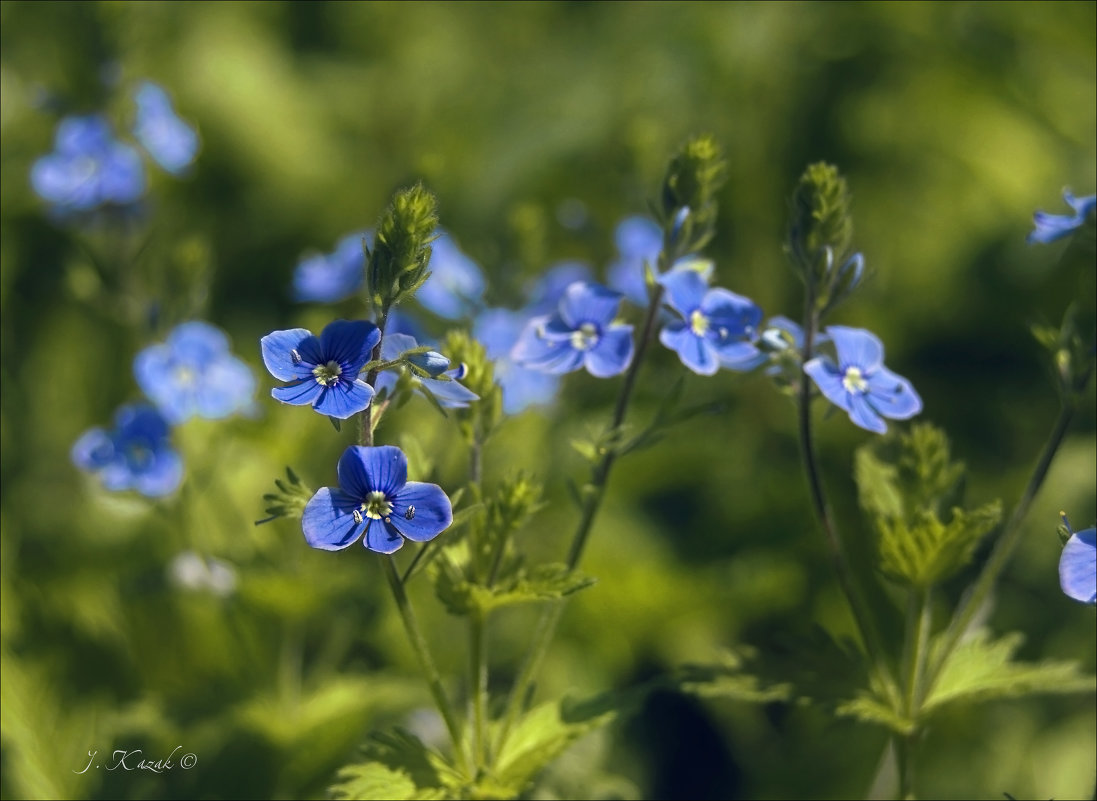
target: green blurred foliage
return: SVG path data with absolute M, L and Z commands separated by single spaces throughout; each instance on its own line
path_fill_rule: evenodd
M 310 487 L 335 484 L 334 463 L 354 432 L 337 435 L 320 416 L 268 400 L 257 340 L 271 330 L 363 314 L 352 300 L 333 309 L 292 304 L 287 287 L 298 257 L 376 222 L 394 189 L 420 180 L 438 195 L 441 222 L 490 275 L 489 303 L 517 305 L 525 283 L 557 259 L 584 259 L 598 272 L 613 258 L 613 226 L 656 198 L 666 159 L 689 133 L 711 131 L 726 153 L 728 177 L 711 246 L 719 284 L 756 299 L 769 314 L 799 315 L 802 288 L 783 254 L 791 190 L 809 162 L 838 164 L 852 191 L 853 247 L 863 251 L 872 278 L 832 322 L 870 328 L 886 342 L 888 365 L 911 380 L 967 467 L 970 503 L 1016 499 L 1056 410 L 1056 390 L 1029 326 L 1057 323 L 1070 300 L 1095 296 L 1092 249 L 1023 244 L 1035 207 L 1059 213 L 1061 187 L 1092 193 L 1097 172 L 1095 3 L 0 3 L 0 8 L 0 380 L 0 578 L 4 797 L 200 798 L 321 796 L 371 731 L 430 703 L 372 554 L 312 552 L 288 520 L 254 528 L 271 483 L 290 464 Z M 853 632 L 811 515 L 797 450 L 792 408 L 758 377 L 686 377 L 690 402 L 725 401 L 723 413 L 681 424 L 670 438 L 619 463 L 582 569 L 599 581 L 571 601 L 539 686 L 539 699 L 627 686 L 746 641 L 761 647 L 819 622 L 839 637 Z M 601 740 L 567 751 L 540 794 L 604 787 L 608 797 L 861 797 L 884 753 L 885 732 L 800 707 L 709 703 L 664 691 Z M 139 395 L 130 370 L 134 353 L 192 315 L 223 326 L 264 386 L 252 417 L 184 423 L 174 437 L 188 465 L 184 489 L 164 502 L 106 493 L 72 466 L 67 452 L 79 434 Z M 104 110 L 125 122 L 128 88 L 144 77 L 163 84 L 203 138 L 198 164 L 183 181 L 154 174 L 141 246 L 109 229 L 82 235 L 51 220 L 26 179 L 34 159 L 50 150 L 58 114 Z M 924 795 L 1078 797 L 1093 792 L 1094 697 L 1013 700 L 942 714 L 924 748 Z M 995 628 L 1025 631 L 1024 658 L 1095 661 L 1094 617 L 1058 591 L 1055 518 L 1061 508 L 1082 528 L 1095 518 L 1093 388 L 1026 524 L 1028 534 L 996 598 Z M 560 561 L 576 517 L 564 485 L 586 469 L 570 444 L 605 426 L 616 387 L 581 374 L 568 377 L 556 407 L 506 420 L 484 450 L 486 488 L 524 467 L 545 484 L 545 506 L 521 537 L 539 559 Z M 415 435 L 425 456 L 411 477 L 461 485 L 466 455 L 455 427 L 418 399 L 381 422 L 379 442 Z M 822 461 L 838 517 L 857 544 L 870 548 L 852 480 L 853 450 L 870 436 L 836 414 L 818 425 Z M 536 610 L 517 606 L 494 617 L 492 689 L 506 689 L 521 660 Z M 171 559 L 188 549 L 229 562 L 239 582 L 228 598 L 181 589 L 169 578 Z M 418 577 L 410 589 L 443 671 L 454 676 L 465 663 L 463 635 Z M 91 750 L 136 749 L 160 759 L 181 744 L 199 763 L 163 774 L 82 769 Z M 654 346 L 629 421 L 642 427 L 681 368 L 674 354 Z M 569 764 L 623 777 L 578 779 Z M 954 600 L 970 570 L 945 586 Z

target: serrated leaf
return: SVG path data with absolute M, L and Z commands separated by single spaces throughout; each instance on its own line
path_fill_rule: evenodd
M 676 683 L 683 691 L 707 698 L 722 698 L 753 703 L 763 703 L 792 700 L 795 691 L 790 683 L 769 683 L 748 672 L 741 653 L 730 652 L 723 655 L 720 662 L 709 665 L 685 665 Z
M 418 738 L 401 728 L 392 732 L 374 733 L 364 748 L 365 761 L 347 766 L 337 774 L 340 781 L 329 788 L 333 798 L 346 800 L 357 799 L 364 801 L 391 799 L 402 801 L 413 799 L 433 800 L 458 797 L 463 782 L 460 776 L 441 755 L 425 746 Z
M 546 765 L 554 760 L 579 738 L 613 721 L 621 713 L 637 706 L 653 685 L 641 685 L 622 692 L 611 692 L 580 701 L 568 699 L 545 703 L 529 711 L 514 727 L 498 755 L 494 777 L 499 786 L 511 788 L 512 795 L 519 795 Z
M 954 508 L 949 523 L 942 523 L 933 512 L 922 510 L 910 524 L 901 519 L 878 519 L 877 526 L 882 570 L 891 577 L 921 587 L 927 587 L 950 576 L 968 563 L 980 539 L 999 523 L 1002 511 L 1000 503 L 995 502 L 971 511 Z
M 440 566 L 435 577 L 436 594 L 451 613 L 462 616 L 474 611 L 484 614 L 494 609 L 526 603 L 558 600 L 594 584 L 596 580 L 577 571 L 569 571 L 566 565 L 559 563 L 540 565 L 528 571 L 520 572 L 512 584 L 489 587 L 467 580 L 458 568 L 451 563 L 445 563 Z
M 914 732 L 917 728 L 918 724 L 899 712 L 893 705 L 886 703 L 870 692 L 863 692 L 853 699 L 840 702 L 835 709 L 835 714 L 844 717 L 852 717 L 866 723 L 870 723 L 884 726 L 900 734 L 906 735 Z
M 1094 677 L 1079 672 L 1077 663 L 1047 660 L 1039 663 L 1014 662 L 1012 658 L 1024 639 L 1020 633 L 1012 633 L 992 641 L 987 630 L 981 630 L 955 648 L 942 668 L 923 708 L 928 712 L 959 702 L 972 702 L 998 698 L 1017 697 L 1030 694 L 1092 692 L 1097 688 Z

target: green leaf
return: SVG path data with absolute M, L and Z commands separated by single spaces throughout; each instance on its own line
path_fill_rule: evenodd
M 768 682 L 746 671 L 748 658 L 744 658 L 744 652 L 750 654 L 755 652 L 745 650 L 725 653 L 720 662 L 709 665 L 685 665 L 677 683 L 681 690 L 707 698 L 719 698 L 756 703 L 766 703 L 774 701 L 791 701 L 795 695 L 792 684 L 780 682 Z
M 1077 663 L 1049 660 L 1037 663 L 1013 662 L 1014 654 L 1023 641 L 1023 635 L 1016 633 L 1008 634 L 997 640 L 991 640 L 987 630 L 980 630 L 954 650 L 942 668 L 923 708 L 928 712 L 959 702 L 972 702 L 998 698 L 1018 697 L 1031 694 L 1093 692 L 1097 687 L 1094 676 L 1080 673 Z M 941 646 L 938 640 L 935 650 Z
M 436 594 L 451 613 L 462 616 L 474 611 L 484 614 L 494 609 L 526 603 L 558 600 L 594 584 L 595 579 L 577 571 L 570 571 L 563 563 L 552 563 L 538 566 L 528 571 L 520 571 L 517 578 L 509 584 L 489 587 L 465 579 L 460 570 L 450 562 L 445 562 L 438 570 L 435 580 Z
M 461 789 L 464 783 L 461 777 L 440 754 L 428 748 L 413 735 L 401 728 L 390 732 L 372 734 L 364 749 L 365 761 L 346 766 L 338 774 L 339 781 L 329 789 L 333 798 L 345 800 L 353 799 L 370 800 L 392 799 L 398 801 L 420 799 L 429 800 L 462 797 Z
M 643 698 L 655 685 L 643 684 L 625 691 L 607 693 L 580 701 L 568 699 L 545 703 L 529 711 L 514 727 L 498 755 L 494 777 L 499 786 L 511 788 L 511 796 L 520 794 L 546 765 L 554 760 L 579 738 L 611 722 L 624 712 L 636 708 Z
M 980 539 L 997 525 L 1002 515 L 1001 504 L 996 501 L 969 512 L 957 508 L 953 509 L 952 518 L 947 524 L 943 523 L 931 512 L 922 511 L 912 525 L 898 519 L 879 519 L 877 523 L 882 570 L 891 577 L 921 587 L 928 587 L 951 575 L 969 562 Z

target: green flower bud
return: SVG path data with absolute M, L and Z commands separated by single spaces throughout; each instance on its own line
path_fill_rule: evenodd
M 828 271 L 847 263 L 850 257 L 853 227 L 850 212 L 850 194 L 845 180 L 835 166 L 820 162 L 809 166 L 802 176 L 793 194 L 788 248 L 805 279 L 813 286 L 825 286 L 831 281 Z
M 458 330 L 450 330 L 443 341 L 441 349 L 454 363 L 464 365 L 466 371 L 460 382 L 481 399 L 466 409 L 453 410 L 466 438 L 472 439 L 478 431 L 481 441 L 485 440 L 502 418 L 502 389 L 494 382 L 494 365 L 487 357 L 484 347 L 466 332 Z
M 412 187 L 397 191 L 378 224 L 373 250 L 368 254 L 367 274 L 372 302 L 384 313 L 393 305 L 410 296 L 424 283 L 429 275 L 427 268 L 431 254 L 431 245 L 438 224 L 437 198 L 418 183 Z
M 716 196 L 725 183 L 727 170 L 721 149 L 711 135 L 700 135 L 687 141 L 669 163 L 662 187 L 661 216 L 667 240 L 675 252 L 667 254 L 671 261 L 680 256 L 697 251 L 710 241 L 715 231 L 717 208 Z

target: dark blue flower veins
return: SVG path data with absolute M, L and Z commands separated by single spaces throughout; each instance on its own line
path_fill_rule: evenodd
M 392 553 L 401 547 L 405 538 L 417 542 L 430 541 L 452 524 L 452 506 L 445 492 L 436 484 L 407 481 L 407 460 L 401 449 L 391 446 L 351 446 L 345 451 L 338 464 L 339 488 L 326 487 L 319 490 L 307 504 L 302 517 L 302 529 L 308 545 L 321 550 L 342 550 L 362 537 L 365 548 L 382 553 Z
M 272 388 L 272 396 L 281 402 L 292 405 L 311 405 L 317 412 L 334 418 L 345 419 L 365 409 L 373 399 L 374 391 L 359 375 L 380 339 L 380 331 L 372 322 L 337 320 L 327 325 L 319 337 L 302 328 L 275 331 L 262 338 L 261 343 L 264 364 L 274 377 L 287 382 L 286 386 Z

